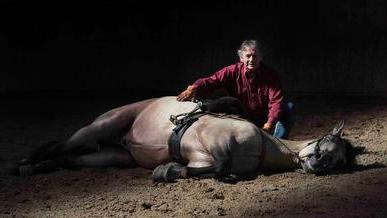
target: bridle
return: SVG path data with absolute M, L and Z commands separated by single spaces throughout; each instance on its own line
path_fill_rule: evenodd
M 317 139 L 307 143 L 302 149 L 304 149 L 314 144 L 315 144 L 314 153 L 315 154 L 320 154 L 320 145 L 323 140 L 330 136 L 335 138 L 339 138 L 341 141 L 341 139 L 339 136 L 331 134 L 327 134 Z M 299 156 L 297 152 L 292 151 L 288 146 L 279 139 L 275 137 L 272 137 L 278 142 L 290 152 L 292 152 L 291 153 L 295 159 L 297 161 L 300 163 L 304 163 L 305 161 Z

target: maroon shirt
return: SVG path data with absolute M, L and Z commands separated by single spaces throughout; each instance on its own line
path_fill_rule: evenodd
M 226 67 L 214 73 L 212 76 L 199 79 L 193 84 L 197 87 L 196 95 L 200 97 L 210 94 L 216 89 L 221 88 L 225 88 L 231 96 L 235 97 L 242 101 L 250 117 L 251 121 L 260 126 L 267 122 L 274 124 L 279 119 L 279 115 L 281 111 L 281 105 L 283 98 L 281 83 L 278 74 L 267 67 L 264 63 L 260 63 L 259 67 L 253 72 L 246 72 L 245 65 L 241 62 L 234 64 Z

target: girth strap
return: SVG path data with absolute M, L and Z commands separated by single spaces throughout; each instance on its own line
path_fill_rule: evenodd
M 206 114 L 203 112 L 198 112 L 191 114 L 181 119 L 178 125 L 173 129 L 168 141 L 168 147 L 169 153 L 173 160 L 179 163 L 185 164 L 183 159 L 181 155 L 181 147 L 180 145 L 182 137 L 186 130 L 196 121 L 202 116 Z
M 203 102 L 197 101 L 197 105 L 193 110 L 189 112 L 176 115 L 170 115 L 170 121 L 176 126 L 173 130 L 168 140 L 168 147 L 169 153 L 173 159 L 175 161 L 182 164 L 185 164 L 183 159 L 181 155 L 180 143 L 183 135 L 188 128 L 203 115 L 208 114 L 217 117 L 222 118 L 226 118 L 231 117 L 235 119 L 246 120 L 236 115 L 247 117 L 246 113 L 241 102 L 236 98 L 227 96 L 215 100 Z M 235 114 L 233 116 L 229 116 L 226 114 Z

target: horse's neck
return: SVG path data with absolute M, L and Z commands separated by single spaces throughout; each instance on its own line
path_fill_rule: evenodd
M 295 153 L 298 153 L 306 147 L 311 142 L 315 140 L 305 140 L 299 141 L 287 140 L 279 139 L 281 143 L 282 146 L 285 146 Z
M 265 146 L 266 152 L 263 164 L 265 168 L 276 168 L 291 169 L 300 167 L 299 159 L 298 158 L 298 153 L 312 140 L 300 141 L 296 141 L 284 140 L 276 138 L 264 132 L 262 133 L 263 139 L 263 145 Z

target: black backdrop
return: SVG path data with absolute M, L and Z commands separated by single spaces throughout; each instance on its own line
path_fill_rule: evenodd
M 172 3 L 104 1 L 29 1 L 7 0 L 0 4 L 0 64 L 0 94 L 9 95 L 74 93 L 80 95 L 84 93 L 117 93 L 141 97 L 156 96 L 176 94 L 199 77 L 206 76 L 218 69 L 237 61 L 236 50 L 243 39 L 258 38 L 263 44 L 264 60 L 280 73 L 286 93 L 295 96 L 305 95 L 340 96 L 387 96 L 386 88 L 387 78 L 387 4 L 385 0 L 305 1 L 268 0 L 256 1 L 191 1 Z

